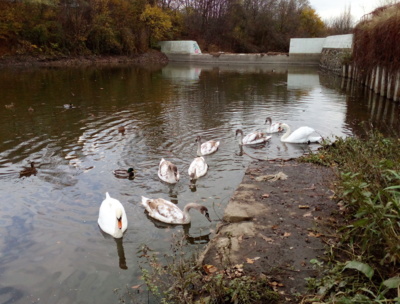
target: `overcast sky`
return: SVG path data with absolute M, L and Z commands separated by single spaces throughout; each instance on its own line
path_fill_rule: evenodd
M 365 14 L 367 14 L 373 10 L 377 7 L 381 6 L 381 3 L 385 2 L 381 0 L 309 0 L 311 5 L 316 11 L 323 21 L 328 20 L 334 17 L 340 16 L 344 11 L 346 7 L 351 6 L 351 13 L 354 18 L 355 23 Z

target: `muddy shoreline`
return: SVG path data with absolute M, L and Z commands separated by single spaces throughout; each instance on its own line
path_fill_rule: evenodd
M 94 55 L 86 56 L 30 56 L 23 55 L 5 56 L 0 57 L 0 67 L 10 67 L 8 68 L 17 67 L 69 67 L 80 66 L 103 65 L 136 65 L 157 66 L 162 67 L 168 63 L 168 59 L 166 55 L 156 50 L 151 50 L 143 54 L 128 56 L 98 56 Z
M 205 265 L 212 265 L 220 269 L 237 265 L 242 265 L 245 274 L 267 277 L 272 286 L 282 297 L 284 303 L 298 303 L 300 295 L 304 295 L 307 290 L 306 277 L 319 277 L 310 260 L 323 258 L 326 243 L 335 241 L 333 228 L 338 220 L 335 216 L 338 205 L 333 200 L 333 184 L 335 180 L 335 174 L 332 169 L 307 163 L 291 160 L 289 161 L 255 161 L 249 166 L 241 183 L 230 200 L 225 210 L 222 223 L 217 227 L 217 234 L 208 245 L 200 258 L 200 264 Z

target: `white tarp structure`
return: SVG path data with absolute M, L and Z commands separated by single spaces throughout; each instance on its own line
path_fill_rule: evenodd
M 172 53 L 177 54 L 200 54 L 202 53 L 199 46 L 196 41 L 186 40 L 188 41 L 163 41 L 158 43 L 161 47 L 161 52 L 165 53 L 166 54 Z
M 321 53 L 322 49 L 329 48 L 343 48 L 348 49 L 352 48 L 353 34 L 347 34 L 345 35 L 341 35 L 329 36 L 325 38 L 292 38 L 290 41 L 290 45 L 289 54 L 314 54 Z
M 320 54 L 322 51 L 323 45 L 325 41 L 325 38 L 291 38 L 290 43 L 289 54 Z
M 352 48 L 353 36 L 353 34 L 348 34 L 344 35 L 340 35 L 330 36 L 326 37 L 323 46 L 323 48 L 336 48 L 334 49 L 341 48 L 348 48 L 348 49 Z

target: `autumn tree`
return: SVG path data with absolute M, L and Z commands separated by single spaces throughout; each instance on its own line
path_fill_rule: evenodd
M 301 11 L 300 18 L 300 27 L 298 33 L 299 36 L 304 37 L 320 37 L 325 35 L 326 33 L 326 26 L 314 9 L 310 8 L 311 7 L 306 7 Z
M 144 10 L 140 16 L 140 20 L 144 25 L 147 30 L 151 46 L 156 46 L 158 41 L 168 38 L 168 35 L 172 28 L 172 24 L 170 16 L 163 11 L 159 6 L 147 4 Z

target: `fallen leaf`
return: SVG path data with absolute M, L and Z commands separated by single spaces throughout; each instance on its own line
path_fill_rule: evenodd
M 288 237 L 292 234 L 289 232 L 285 232 L 283 235 L 283 237 Z
M 134 289 L 140 288 L 140 286 L 142 285 L 135 285 L 130 288 Z
M 278 225 L 274 225 L 270 228 L 274 230 L 275 230 L 279 228 L 279 226 Z
M 312 217 L 312 213 L 310 212 L 306 213 L 302 216 L 305 217 Z
M 274 242 L 275 241 L 271 238 L 267 237 L 260 233 L 259 236 L 267 242 L 270 243 Z
M 314 237 L 318 238 L 322 236 L 322 234 L 317 233 L 309 232 L 308 236 L 313 237 Z
M 299 205 L 299 209 L 308 209 L 311 208 L 307 205 Z
M 206 273 L 209 274 L 216 272 L 218 270 L 215 266 L 207 264 L 206 264 L 202 266 L 204 267 L 203 268 Z
M 275 282 L 270 282 L 269 285 L 273 286 L 284 287 L 284 284 L 274 281 Z
M 270 195 L 267 193 L 266 193 L 262 195 L 262 198 L 269 198 Z
M 250 264 L 253 264 L 254 262 L 254 260 L 249 258 L 246 258 L 246 262 Z

